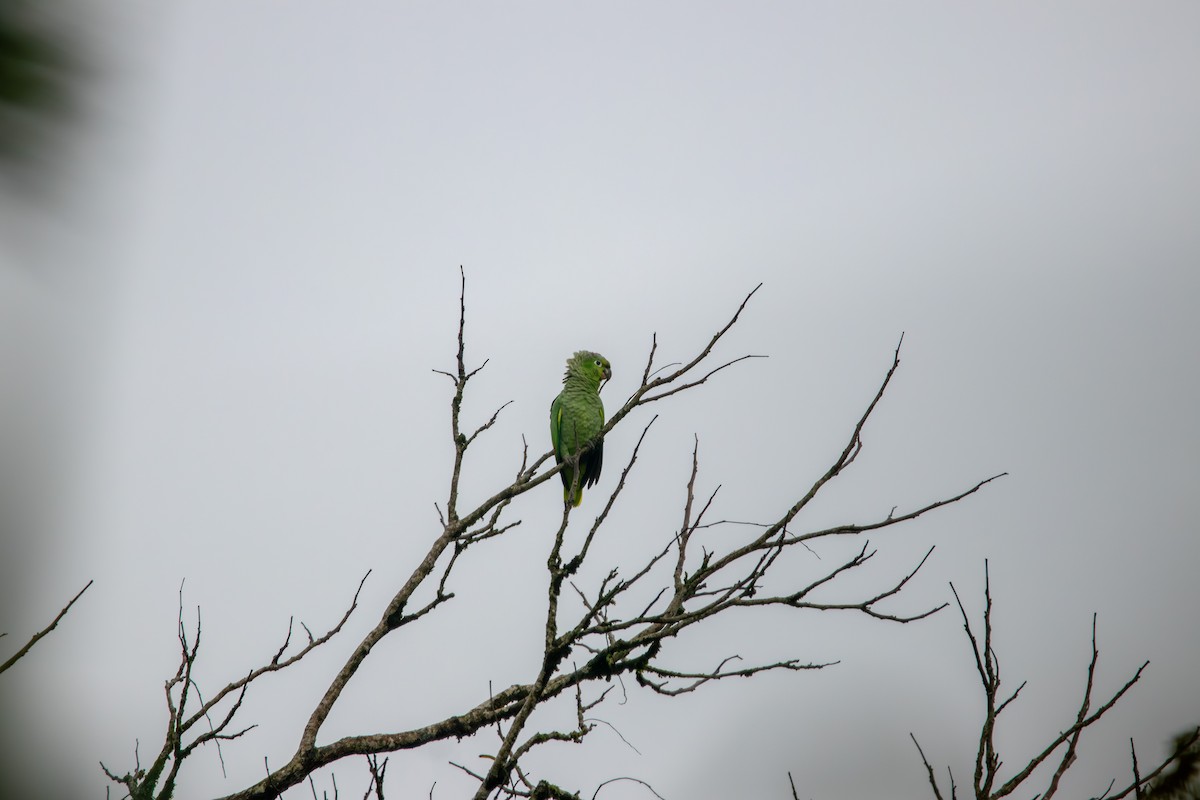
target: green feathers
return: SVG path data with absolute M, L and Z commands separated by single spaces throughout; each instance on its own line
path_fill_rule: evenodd
M 581 503 L 583 488 L 595 484 L 601 474 L 603 455 L 603 439 L 597 438 L 604 424 L 604 411 L 599 392 L 602 382 L 612 377 L 611 365 L 602 355 L 588 351 L 578 351 L 569 359 L 563 381 L 564 388 L 552 403 L 550 416 L 551 438 L 557 463 L 568 462 L 560 473 L 564 487 L 564 502 L 576 507 Z M 585 453 L 579 453 L 592 439 L 597 439 Z

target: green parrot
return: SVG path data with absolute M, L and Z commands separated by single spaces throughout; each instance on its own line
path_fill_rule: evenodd
M 603 405 L 599 395 L 602 382 L 611 378 L 612 372 L 610 362 L 596 352 L 578 351 L 569 359 L 563 380 L 564 388 L 553 402 L 550 410 L 551 436 L 556 461 L 560 464 L 577 456 L 582 447 L 599 434 L 605 422 Z M 576 480 L 574 467 L 567 465 L 560 473 L 564 486 L 564 502 L 576 508 L 581 504 L 583 488 L 595 484 L 602 470 L 603 442 L 602 438 L 578 461 L 578 484 L 572 497 L 572 487 Z

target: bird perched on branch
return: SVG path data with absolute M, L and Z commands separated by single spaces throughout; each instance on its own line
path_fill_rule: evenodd
M 563 381 L 564 387 L 551 406 L 551 437 L 556 460 L 560 464 L 567 462 L 560 474 L 564 485 L 564 502 L 576 508 L 581 504 L 583 488 L 595 484 L 601 473 L 603 457 L 603 439 L 598 437 L 605 421 L 603 405 L 599 393 L 602 383 L 611 378 L 612 372 L 610 362 L 600 354 L 589 351 L 578 351 L 568 361 Z M 592 439 L 596 440 L 586 452 L 579 453 Z

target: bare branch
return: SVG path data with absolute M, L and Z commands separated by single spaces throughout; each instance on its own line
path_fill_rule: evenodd
M 785 517 L 788 522 L 813 499 L 823 486 L 838 475 L 854 461 L 862 447 L 862 432 L 867 421 L 883 396 L 900 363 L 900 351 L 903 340 L 903 333 L 894 353 L 893 361 L 878 390 L 857 423 L 841 454 L 826 472 L 812 485 L 804 496 L 796 503 Z
M 803 541 L 835 535 L 857 534 L 889 527 L 911 520 L 936 509 L 956 503 L 974 494 L 988 484 L 1008 475 L 1004 472 L 978 482 L 966 490 L 950 497 L 932 502 L 913 511 L 897 516 L 891 513 L 884 519 L 876 522 L 858 525 L 840 525 L 796 536 L 796 540 Z
M 605 720 L 593 717 L 586 720 L 590 723 L 599 723 L 606 726 L 615 733 L 620 740 L 636 754 L 642 755 L 641 751 L 636 747 L 613 725 L 609 722 Z
M 663 695 L 673 696 L 692 692 L 700 686 L 710 681 L 733 677 L 750 677 L 766 671 L 780 670 L 797 671 L 817 670 L 840 663 L 838 661 L 819 663 L 803 663 L 796 659 L 754 666 L 738 670 L 724 671 L 723 666 L 731 660 L 741 660 L 740 656 L 735 655 L 727 658 L 711 672 L 678 672 L 654 666 L 646 666 L 635 674 L 640 683 Z M 668 687 L 665 682 L 655 682 L 646 677 L 647 674 L 669 679 L 678 679 L 693 680 L 691 684 L 675 689 Z
M 652 341 L 646 365 L 640 385 L 647 385 L 651 377 L 651 369 L 657 349 L 657 335 L 656 332 L 652 334 Z
M 94 580 L 89 580 L 87 584 L 65 605 L 45 628 L 34 634 L 28 642 L 11 657 L 0 665 L 0 673 L 5 672 L 28 653 L 38 641 L 55 629 L 57 625 L 75 603 L 87 590 L 93 584 Z
M 309 643 L 288 658 L 282 657 L 291 639 L 292 625 L 290 620 L 283 647 L 277 650 L 266 664 L 250 671 L 242 678 L 228 684 L 207 701 L 202 700 L 192 672 L 199 651 L 202 631 L 199 608 L 197 612 L 195 635 L 190 642 L 183 618 L 182 583 L 177 622 L 177 638 L 180 649 L 180 662 L 175 675 L 163 684 L 168 715 L 163 747 L 148 770 L 142 772 L 140 765 L 126 775 L 117 777 L 102 764 L 102 769 L 109 778 L 127 787 L 134 798 L 170 798 L 174 791 L 178 773 L 184 761 L 201 745 L 212 742 L 219 748 L 219 743 L 239 738 L 256 726 L 252 725 L 233 731 L 228 730 L 244 700 L 250 684 L 265 674 L 281 671 L 303 659 L 306 655 L 327 642 L 340 631 L 355 609 L 369 571 L 360 582 L 350 606 L 336 625 L 319 638 L 309 637 Z M 219 723 L 213 724 L 212 715 L 222 700 L 236 693 L 232 703 L 225 711 Z M 200 720 L 209 720 L 209 730 L 198 734 L 190 742 L 184 740 Z M 200 700 L 199 708 L 189 715 L 189 697 L 193 691 Z
M 930 785 L 936 800 L 943 800 L 933 769 L 926 757 L 921 747 L 914 734 L 910 731 L 910 736 L 919 753 L 921 760 L 927 771 Z
M 622 781 L 627 781 L 637 783 L 644 787 L 660 800 L 666 800 L 650 784 L 640 779 L 625 776 L 605 780 L 598 785 L 592 797 L 593 800 L 596 800 L 601 790 L 605 787 L 611 784 Z
M 376 800 L 385 800 L 383 788 L 388 759 L 384 758 L 381 764 L 377 755 L 367 755 L 366 758 L 371 778 L 368 788 L 364 796 L 364 800 L 369 800 L 373 788 Z
M 483 424 L 472 433 L 466 440 L 466 444 L 469 445 L 483 432 L 491 428 L 496 422 L 500 413 L 513 402 L 510 400 L 502 404 L 492 415 L 487 422 Z
M 1110 710 L 1139 679 L 1150 662 L 1146 661 L 1138 668 L 1135 673 L 1110 699 L 1091 714 L 1081 719 L 1057 737 L 1040 753 L 1030 760 L 1029 764 L 995 793 L 994 797 L 1003 797 L 1015 790 L 1028 776 L 1060 746 L 1076 735 L 1078 731 L 1090 726 Z
M 340 632 L 357 607 L 359 596 L 372 570 L 368 570 L 361 580 L 353 596 L 350 604 L 336 624 L 315 640 L 309 633 L 309 643 L 291 656 L 281 661 L 273 660 L 269 664 L 250 671 L 245 677 L 222 688 L 204 707 L 183 723 L 185 727 L 189 727 L 195 723 L 203 713 L 215 706 L 226 696 L 234 692 L 244 692 L 247 685 L 265 674 L 285 669 L 301 660 L 315 649 L 325 644 Z
M 1095 674 L 1095 669 L 1099 654 L 1096 645 L 1096 624 L 1097 616 L 1094 612 L 1092 622 L 1092 657 L 1088 667 L 1084 695 L 1076 719 L 1074 732 L 1067 741 L 1067 746 L 1046 790 L 1043 794 L 1043 800 L 1050 800 L 1056 792 L 1062 777 L 1068 769 L 1075 762 L 1078 741 L 1083 729 L 1081 723 L 1086 716 L 1090 706 Z
M 1133 762 L 1134 781 L 1113 796 L 1107 791 L 1093 800 L 1120 800 L 1132 793 L 1137 798 L 1154 798 L 1158 800 L 1187 800 L 1194 795 L 1195 786 L 1193 782 L 1200 773 L 1200 726 L 1176 736 L 1170 755 L 1148 774 L 1140 776 L 1132 739 L 1130 743 Z
M 1096 639 L 1096 616 L 1092 622 L 1092 652 L 1085 676 L 1083 696 L 1073 724 L 1055 737 L 1010 778 L 996 788 L 1003 763 L 996 749 L 996 728 L 1000 713 L 1014 701 L 1025 686 L 1024 682 L 1005 700 L 997 702 L 1001 680 L 999 660 L 993 647 L 992 601 L 988 568 L 985 560 L 985 578 L 982 644 L 976 636 L 960 596 L 951 583 L 951 589 L 962 616 L 964 630 L 970 643 L 976 667 L 985 696 L 985 711 L 975 763 L 974 796 L 979 800 L 997 800 L 1015 792 L 1030 778 L 1034 771 L 1065 745 L 1046 789 L 1036 796 L 1041 800 L 1050 800 L 1056 793 L 1063 777 L 1075 762 L 1079 743 L 1083 731 L 1097 722 L 1137 683 L 1149 662 L 1143 663 L 1127 681 L 1093 712 L 1092 700 L 1099 655 Z M 1110 800 L 1115 800 L 1136 791 L 1155 775 L 1159 774 L 1171 760 L 1166 761 L 1150 776 L 1140 778 L 1134 754 L 1134 783 Z M 936 797 L 941 797 L 932 769 L 918 743 L 919 750 Z M 951 789 L 953 798 L 953 777 L 951 773 Z
M 766 355 L 747 354 L 728 361 L 712 369 L 696 380 L 683 383 L 673 387 L 666 391 L 652 395 L 648 394 L 641 398 L 639 405 L 657 401 L 681 392 L 704 384 L 711 377 L 721 371 L 733 365 L 749 359 L 760 358 L 766 358 Z M 691 365 L 674 374 L 678 376 L 682 376 Z

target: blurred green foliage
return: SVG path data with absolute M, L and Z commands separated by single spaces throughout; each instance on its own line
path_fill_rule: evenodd
M 53 148 L 74 109 L 81 73 L 80 64 L 75 55 L 66 22 L 70 19 L 62 5 L 51 0 L 0 0 L 0 166 L 7 169 L 44 161 L 53 157 Z

